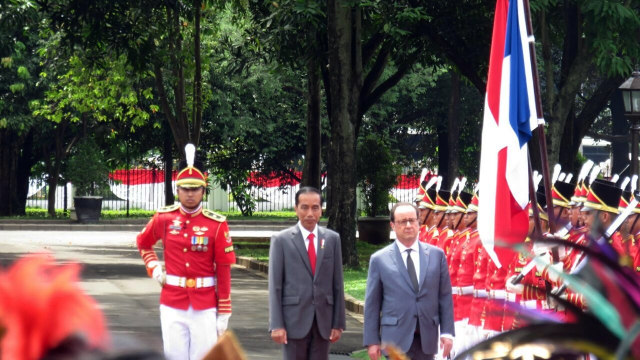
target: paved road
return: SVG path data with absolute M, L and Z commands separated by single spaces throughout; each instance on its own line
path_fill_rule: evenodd
M 23 254 L 47 251 L 52 252 L 59 261 L 75 261 L 83 264 L 83 269 L 81 286 L 98 301 L 108 320 L 114 351 L 127 351 L 133 349 L 149 349 L 161 352 L 162 346 L 158 308 L 159 286 L 147 276 L 134 243 L 136 232 L 40 231 L 0 231 L 0 266 L 5 267 Z M 281 359 L 280 347 L 271 341 L 267 331 L 268 309 L 267 282 L 263 275 L 235 266 L 232 270 L 232 285 L 233 313 L 229 325 L 235 332 L 249 359 Z M 353 316 L 348 316 L 347 328 L 341 340 L 332 346 L 330 359 L 345 359 L 351 352 L 361 349 L 362 323 Z

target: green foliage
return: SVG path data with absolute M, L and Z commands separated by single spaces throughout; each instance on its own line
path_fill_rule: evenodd
M 0 129 L 10 129 L 20 135 L 26 134 L 37 120 L 30 116 L 30 102 L 41 97 L 43 89 L 32 75 L 39 72 L 40 65 L 38 57 L 33 55 L 38 45 L 39 39 L 38 31 L 41 21 L 41 15 L 38 11 L 38 7 L 34 2 L 25 0 L 12 0 L 0 5 L 0 80 Z
M 78 55 L 73 55 L 68 62 L 68 71 L 57 76 L 57 81 L 51 84 L 44 100 L 34 111 L 34 115 L 38 115 L 58 123 L 63 120 L 78 121 L 85 116 L 100 121 L 120 121 L 130 123 L 134 126 L 141 126 L 149 120 L 149 114 L 158 110 L 158 106 L 154 104 L 148 104 L 146 111 L 140 104 L 145 100 L 153 99 L 151 88 L 136 88 L 136 75 L 132 72 L 132 68 L 126 65 L 126 60 L 122 55 L 114 60 L 109 69 L 91 67 Z M 44 72 L 39 75 L 44 78 L 48 77 L 48 73 Z
M 232 21 L 232 12 L 219 13 L 220 29 L 219 36 L 221 41 L 212 44 L 211 72 L 209 78 L 211 98 L 203 115 L 202 150 L 208 154 L 208 161 L 217 182 L 230 186 L 234 200 L 245 215 L 250 216 L 255 208 L 255 200 L 250 195 L 250 186 L 246 181 L 249 171 L 258 171 L 299 180 L 291 170 L 299 168 L 305 140 L 304 95 L 300 82 L 302 74 L 263 63 L 259 54 L 253 52 L 254 40 L 244 32 L 254 25 L 248 18 Z
M 24 217 L 19 216 L 14 218 L 21 219 L 38 219 L 51 218 L 47 210 L 48 209 L 36 208 L 26 208 Z M 69 212 L 61 209 L 56 209 L 54 219 L 69 219 Z
M 396 183 L 398 175 L 401 173 L 401 169 L 396 163 L 389 144 L 389 140 L 382 137 L 378 134 L 369 133 L 360 140 L 358 146 L 357 170 L 358 176 L 358 184 L 362 189 L 362 193 L 365 203 L 365 213 L 369 216 L 374 217 L 380 215 L 388 215 L 389 192 Z
M 84 138 L 77 146 L 69 161 L 65 174 L 67 179 L 74 185 L 76 196 L 103 196 L 109 191 L 108 177 L 109 169 L 106 164 L 105 158 L 102 152 L 91 138 Z
M 346 294 L 348 294 L 361 301 L 365 301 L 364 300 L 366 289 L 367 274 L 368 272 L 367 268 L 362 269 L 344 269 L 343 273 L 344 281 L 344 290 Z

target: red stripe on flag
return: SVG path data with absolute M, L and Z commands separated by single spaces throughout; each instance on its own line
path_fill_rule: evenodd
M 498 166 L 496 180 L 495 219 L 494 217 L 496 246 L 494 249 L 502 265 L 507 266 L 512 260 L 515 253 L 511 248 L 499 245 L 505 245 L 509 246 L 523 242 L 527 235 L 529 222 L 528 211 L 528 206 L 523 210 L 519 205 L 513 196 L 507 183 L 506 176 L 507 148 L 502 148 L 498 154 Z
M 498 0 L 496 4 L 496 8 L 493 28 L 488 75 L 486 93 L 488 106 L 496 122 L 499 123 L 500 90 L 502 73 L 502 67 L 504 56 L 505 48 L 506 28 L 508 12 L 508 0 Z

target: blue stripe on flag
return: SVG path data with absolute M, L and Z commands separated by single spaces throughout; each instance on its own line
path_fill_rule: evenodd
M 531 110 L 529 106 L 524 62 L 530 59 L 524 59 L 518 16 L 518 0 L 510 0 L 509 5 L 505 46 L 505 57 L 511 56 L 510 64 L 509 115 L 509 121 L 519 140 L 520 148 L 529 141 L 532 135 L 530 124 L 530 120 Z

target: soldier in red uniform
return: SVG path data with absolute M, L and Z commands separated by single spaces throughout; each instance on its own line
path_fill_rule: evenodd
M 437 237 L 438 232 L 437 227 L 433 225 L 434 219 L 435 200 L 437 195 L 435 190 L 430 188 L 438 180 L 434 176 L 427 184 L 421 199 L 418 204 L 420 225 L 419 241 L 435 245 L 434 235 Z
M 452 194 L 447 190 L 439 190 L 437 195 L 435 208 L 434 221 L 439 230 L 438 240 L 435 245 L 445 252 L 445 257 L 448 253 L 454 233 L 453 229 L 450 228 L 448 223 L 446 220 L 446 213 L 448 206 L 448 200 Z
M 479 237 L 477 230 L 477 224 L 475 218 L 470 226 L 475 228 L 471 234 L 472 239 L 471 246 L 471 250 L 473 254 L 474 271 L 472 280 L 473 284 L 473 299 L 471 303 L 468 326 L 474 331 L 470 336 L 470 345 L 473 345 L 483 340 L 482 329 L 485 317 L 484 312 L 485 301 L 487 297 L 486 280 L 486 276 L 488 255 Z M 479 200 L 477 192 L 473 198 L 468 208 L 468 213 L 477 213 Z
M 180 204 L 160 209 L 137 237 L 137 244 L 149 275 L 160 283 L 162 287 L 160 298 L 160 314 L 165 356 L 169 359 L 202 359 L 214 345 L 218 337 L 226 330 L 231 313 L 230 284 L 230 265 L 235 263 L 235 255 L 227 223 L 225 217 L 214 212 L 202 208 L 202 200 L 207 183 L 204 174 L 194 165 L 195 147 L 189 143 L 185 149 L 188 164 L 179 172 L 176 182 Z M 164 250 L 164 268 L 152 247 L 161 239 Z
M 455 285 L 454 289 L 457 293 L 457 302 L 454 308 L 454 319 L 456 322 L 456 333 L 461 334 L 456 348 L 456 352 L 460 352 L 467 349 L 473 344 L 471 341 L 476 330 L 468 325 L 473 297 L 473 287 L 474 265 L 475 246 L 479 241 L 479 237 L 476 226 L 477 211 L 469 206 L 472 200 L 473 196 L 467 192 L 461 191 L 458 197 L 456 205 L 456 209 L 463 213 L 461 223 L 462 230 L 460 231 L 459 244 L 454 255 L 451 257 L 457 262 L 457 269 L 455 269 Z
M 610 226 L 619 212 L 620 197 L 622 190 L 610 182 L 597 179 L 590 185 L 589 190 L 581 210 L 584 215 L 585 225 L 590 233 L 603 234 Z M 584 256 L 582 252 L 576 251 L 572 251 L 570 255 L 561 263 L 546 266 L 540 265 L 539 269 L 543 266 L 542 277 L 550 282 L 556 287 L 562 284 L 558 274 L 560 272 L 570 273 L 575 270 L 582 260 Z M 566 298 L 571 303 L 579 307 L 584 307 L 584 302 L 581 294 L 575 293 L 568 289 L 562 296 Z M 617 231 L 611 236 L 612 242 L 620 241 L 622 235 Z M 580 237 L 575 241 L 581 244 L 587 244 L 586 238 Z M 555 269 L 549 269 L 552 265 Z
M 513 262 L 509 265 L 508 274 L 508 278 L 505 285 L 507 293 L 507 301 L 518 304 L 524 308 L 535 309 L 548 309 L 546 300 L 546 296 L 544 280 L 532 269 L 525 274 L 522 273 L 532 260 L 526 255 L 539 251 L 531 240 L 534 235 L 535 227 L 535 219 L 531 208 L 529 211 L 529 232 L 524 244 L 525 253 L 521 252 L 515 257 Z M 548 234 L 548 217 L 546 211 L 546 197 L 543 187 L 536 192 L 536 197 L 539 213 L 540 227 L 543 235 Z M 524 325 L 519 313 L 516 311 L 514 306 L 509 306 L 505 311 L 505 315 L 503 319 L 503 330 L 506 331 L 518 328 Z M 520 274 L 524 277 L 518 282 L 514 281 Z M 546 248 L 541 251 L 547 252 Z

